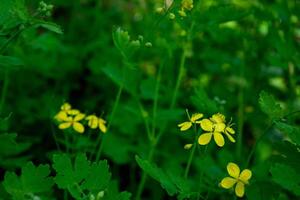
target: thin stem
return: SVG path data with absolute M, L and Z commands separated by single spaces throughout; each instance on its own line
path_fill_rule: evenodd
M 141 198 L 142 193 L 144 189 L 145 183 L 147 178 L 147 174 L 143 171 L 141 181 L 140 181 L 136 195 L 136 199 L 135 197 L 136 200 L 140 200 Z M 155 145 L 156 147 L 155 143 L 151 148 L 148 156 L 148 161 L 151 162 L 152 160 L 155 149 Z
M 199 184 L 201 188 L 202 186 L 203 178 L 204 174 L 204 170 L 202 170 L 200 175 L 200 179 Z M 208 147 L 209 143 L 207 146 L 206 144 L 203 154 L 204 155 L 203 159 L 204 161 L 204 157 L 205 158 Z M 201 196 L 201 194 L 199 194 L 198 199 L 199 200 Z
M 152 126 L 152 134 L 153 138 L 155 136 L 156 120 L 157 114 L 158 100 L 160 84 L 161 78 L 161 74 L 164 63 L 162 63 L 159 68 L 158 75 L 157 74 L 157 79 L 155 87 L 155 91 L 153 103 L 153 109 Z
M 11 36 L 11 37 L 7 39 L 4 43 L 4 44 L 1 45 L 0 50 L 0 54 L 1 54 L 5 51 L 8 46 L 13 40 L 14 39 L 26 28 L 20 28 L 14 32 Z
M 247 159 L 246 166 L 247 167 L 249 166 L 250 162 L 255 151 L 259 142 L 261 141 L 268 131 L 273 125 L 273 123 L 271 123 L 264 131 L 259 137 L 256 141 L 254 145 L 251 150 Z
M 242 151 L 243 133 L 244 121 L 244 87 L 242 83 L 239 88 L 238 101 L 238 127 L 237 144 L 236 153 L 237 157 L 239 160 L 241 159 Z M 240 73 L 240 77 L 241 79 L 245 79 L 245 69 L 243 64 L 241 64 Z
M 115 101 L 111 114 L 111 115 L 107 128 L 107 133 L 108 131 L 109 130 L 114 118 L 115 114 L 116 111 L 120 101 L 121 95 L 123 91 L 123 87 L 124 85 L 123 80 L 119 88 Z M 105 135 L 104 137 L 104 134 L 101 141 L 101 135 L 102 135 L 101 133 L 98 137 L 97 142 L 98 145 L 100 142 L 100 145 L 96 155 L 96 162 L 98 162 L 100 158 L 102 152 Z
M 176 83 L 174 91 L 171 102 L 171 106 L 169 107 L 174 108 L 177 98 L 178 93 L 182 78 L 184 74 L 185 66 L 186 56 L 186 52 L 184 48 L 183 51 L 183 52 L 180 59 L 180 63 L 179 72 Z
M 66 190 L 64 190 L 64 200 L 68 200 L 68 191 Z
M 196 125 L 194 125 L 195 135 L 195 137 L 193 147 L 190 154 L 187 165 L 185 169 L 184 177 L 185 179 L 189 176 L 188 175 L 190 168 L 195 152 L 197 145 L 197 130 Z
M 7 95 L 9 82 L 9 73 L 8 69 L 5 69 L 4 76 L 4 81 L 1 95 L 0 106 L 0 115 L 2 114 L 4 105 L 5 104 L 5 100 Z

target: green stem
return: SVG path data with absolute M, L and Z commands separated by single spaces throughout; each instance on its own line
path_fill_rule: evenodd
M 239 88 L 238 101 L 238 115 L 237 120 L 238 118 L 238 125 L 237 129 L 238 134 L 237 137 L 237 142 L 236 155 L 239 161 L 241 159 L 242 151 L 243 134 L 244 120 L 244 86 L 242 83 Z M 240 76 L 241 80 L 245 79 L 245 69 L 243 64 L 239 67 L 241 67 L 240 72 Z
M 0 106 L 0 115 L 2 114 L 4 105 L 5 104 L 5 100 L 7 95 L 9 82 L 9 73 L 8 69 L 5 69 L 4 76 L 4 81 L 1 95 Z
M 124 85 L 123 80 L 119 88 L 115 101 L 111 114 L 111 115 L 107 128 L 107 133 L 108 131 L 109 130 L 114 118 L 115 114 L 116 111 L 120 101 L 121 95 L 123 91 L 123 87 Z M 96 162 L 98 162 L 100 158 L 102 152 L 104 141 L 104 137 L 105 139 L 104 134 L 101 141 L 101 135 L 102 135 L 101 133 L 98 137 L 97 142 L 98 145 L 100 142 L 100 145 L 96 155 Z
M 243 135 L 244 117 L 244 93 L 242 88 L 240 88 L 240 92 L 238 98 L 238 106 L 239 104 L 238 111 L 238 122 L 237 133 L 238 131 L 237 140 L 237 148 L 236 152 L 237 154 L 237 158 L 240 159 L 241 157 Z
M 202 170 L 200 176 L 200 180 L 199 183 L 201 189 L 202 186 L 203 178 L 204 174 L 204 170 Z M 206 144 L 203 154 L 204 155 L 203 159 L 204 161 L 208 147 L 209 143 L 207 146 Z M 201 195 L 199 192 L 198 200 L 199 198 L 200 200 Z
M 190 154 L 187 165 L 186 166 L 184 176 L 185 180 L 188 176 L 188 175 L 190 168 L 195 152 L 197 145 L 197 132 L 196 125 L 194 125 L 195 135 L 194 144 L 193 142 L 193 147 Z
M 251 150 L 247 159 L 246 165 L 246 169 L 248 167 L 253 156 L 259 142 L 261 141 L 268 131 L 273 125 L 273 123 L 271 123 L 264 131 L 259 137 L 256 141 L 254 145 Z
M 134 199 L 139 200 L 141 199 L 142 192 L 143 192 L 147 177 L 147 175 L 143 170 L 141 181 L 140 181 L 136 195 L 136 198 Z M 154 144 L 153 144 L 149 152 L 148 159 L 146 159 L 150 162 L 151 162 L 153 157 L 156 145 Z
M 157 74 L 157 79 L 155 87 L 155 91 L 153 103 L 153 109 L 152 126 L 152 134 L 153 138 L 155 136 L 156 120 L 157 114 L 158 100 L 160 84 L 161 78 L 161 74 L 164 63 L 162 63 L 159 68 L 158 75 Z
M 64 190 L 64 200 L 68 200 L 68 191 L 66 190 Z
M 5 51 L 8 46 L 13 40 L 14 39 L 26 28 L 20 28 L 13 33 L 12 34 L 10 38 L 9 38 L 1 45 L 0 50 L 0 54 L 1 54 Z
M 171 106 L 169 107 L 174 108 L 177 98 L 178 93 L 182 78 L 184 74 L 185 67 L 186 55 L 186 51 L 187 50 L 183 49 L 183 52 L 180 59 L 180 63 L 179 72 L 176 83 L 174 92 L 172 98 L 171 102 Z

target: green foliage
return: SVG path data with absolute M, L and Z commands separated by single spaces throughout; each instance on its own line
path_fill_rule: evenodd
M 289 190 L 295 194 L 295 195 L 300 196 L 300 188 L 299 183 L 300 177 L 299 173 L 292 168 L 286 165 L 282 164 L 275 164 L 271 169 L 270 171 L 272 175 L 273 179 L 276 183 L 280 185 L 284 188 Z
M 51 177 L 49 177 L 50 171 L 49 165 L 40 165 L 36 167 L 32 162 L 28 162 L 22 169 L 21 175 L 17 176 L 14 172 L 6 172 L 3 184 L 6 191 L 11 195 L 13 200 L 23 200 L 30 197 L 38 196 L 45 194 L 49 193 L 54 183 Z
M 274 96 L 273 96 L 269 94 L 264 91 L 263 90 L 260 94 L 259 101 L 260 107 L 263 112 L 269 116 L 272 120 L 276 119 L 280 119 L 283 115 L 283 111 L 280 105 L 275 100 Z
M 136 157 L 136 160 L 138 164 L 147 174 L 160 183 L 163 188 L 168 192 L 168 194 L 172 196 L 178 192 L 176 185 L 172 182 L 172 180 L 163 170 L 152 164 L 148 161 L 140 159 L 137 155 Z
M 237 0 L 180 0 L 176 1 L 166 0 L 143 1 L 137 0 L 122 1 L 118 0 L 104 1 L 82 0 L 78 1 L 0 0 L 0 168 L 3 175 L 0 186 L 0 200 L 18 199 L 27 200 L 79 199 L 84 200 L 141 200 L 162 199 L 219 200 L 235 199 L 235 186 L 226 191 L 219 183 L 227 176 L 226 167 L 229 162 L 234 162 L 242 169 L 252 170 L 252 176 L 245 186 L 245 196 L 240 199 L 259 200 L 283 200 L 299 198 L 300 144 L 299 118 L 300 92 L 299 80 L 300 50 L 300 4 L 296 1 L 272 0 L 253 1 Z M 198 140 L 200 135 L 213 131 L 209 145 L 203 147 Z M 222 113 L 226 118 L 225 124 L 211 115 Z M 202 113 L 203 117 L 194 122 L 189 118 L 195 113 Z M 226 144 L 221 148 L 214 143 L 223 136 Z M 76 122 L 76 112 L 76 108 L 86 116 Z M 71 104 L 72 109 L 61 109 L 61 105 L 67 102 Z M 178 125 L 184 123 L 189 129 L 183 132 Z M 75 132 L 73 127 L 85 127 L 84 131 Z M 95 114 L 96 120 L 87 119 L 89 114 Z M 208 119 L 207 124 L 198 121 Z M 216 134 L 218 127 L 222 136 Z M 99 126 L 101 118 L 102 132 Z
M 21 166 L 30 158 L 27 156 L 20 156 L 20 154 L 27 150 L 28 150 L 31 145 L 31 143 L 27 142 L 17 142 L 16 140 L 17 134 L 13 133 L 2 133 L 4 134 L 0 134 L 0 164 L 1 166 L 12 167 Z
M 84 154 L 77 155 L 73 165 L 69 156 L 65 154 L 57 154 L 53 156 L 53 167 L 57 173 L 54 179 L 59 188 L 63 189 L 67 189 L 75 199 L 84 199 L 86 195 L 90 196 L 91 195 L 97 195 L 97 193 L 107 188 L 111 177 L 108 166 L 106 161 L 101 161 L 97 163 L 96 162 L 92 163 L 89 162 Z M 88 194 L 85 194 L 85 191 L 88 191 Z

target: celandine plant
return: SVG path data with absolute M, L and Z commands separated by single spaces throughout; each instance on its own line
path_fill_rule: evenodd
M 235 0 L 160 0 L 98 1 L 94 0 L 39 2 L 32 0 L 0 0 L 0 200 L 152 200 L 169 199 L 188 200 L 221 200 L 236 199 L 259 200 L 295 200 L 300 198 L 300 131 L 299 122 L 300 88 L 299 84 L 300 46 L 300 5 L 298 1 L 268 0 L 255 1 Z

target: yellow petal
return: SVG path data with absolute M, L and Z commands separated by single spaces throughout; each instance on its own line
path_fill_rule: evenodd
M 217 132 L 214 132 L 213 135 L 214 135 L 214 139 L 217 145 L 220 147 L 224 146 L 225 143 L 224 138 L 221 133 Z
M 88 126 L 93 129 L 96 129 L 98 126 L 98 118 L 95 116 L 91 116 L 88 118 L 89 117 L 85 118 L 90 120 L 88 120 Z
M 189 149 L 194 145 L 192 144 L 185 144 L 184 147 L 184 149 L 188 150 Z
M 222 187 L 226 189 L 228 189 L 232 187 L 233 187 L 233 185 L 238 181 L 235 179 L 230 177 L 226 177 L 224 178 L 223 178 L 220 184 L 221 186 Z
M 225 134 L 231 142 L 235 143 L 235 139 L 229 134 L 226 132 L 225 133 Z
M 225 116 L 223 114 L 217 113 L 218 114 L 214 114 L 211 118 L 212 121 L 216 123 L 225 123 Z
M 84 127 L 81 123 L 77 122 L 74 122 L 73 124 L 73 128 L 76 132 L 81 133 L 85 132 L 84 131 Z
M 65 103 L 61 106 L 61 110 L 66 111 L 71 109 L 71 105 L 70 104 L 66 102 L 67 103 Z
M 99 119 L 99 123 L 101 123 L 105 124 L 106 122 L 104 119 L 100 118 Z
M 99 120 L 99 129 L 104 133 L 106 133 L 107 129 L 107 128 L 104 123 Z
M 180 126 L 180 130 L 183 131 L 188 130 L 192 125 L 192 123 L 190 122 L 184 122 L 178 125 L 179 128 Z
M 252 174 L 251 170 L 247 169 L 246 169 L 242 171 L 239 177 L 239 179 L 245 183 L 246 184 L 247 184 L 249 179 L 251 178 Z
M 80 113 L 78 114 L 74 117 L 74 121 L 78 122 L 78 121 L 82 120 L 85 116 L 85 114 Z
M 191 119 L 190 119 L 192 123 L 194 123 L 199 119 L 203 117 L 203 114 L 201 113 L 196 113 L 192 115 Z
M 56 114 L 54 118 L 59 121 L 67 121 L 67 119 L 68 117 L 66 112 L 64 111 L 60 111 L 60 112 Z
M 80 111 L 76 109 L 71 109 L 73 110 L 69 110 L 66 112 L 70 115 L 76 115 L 80 113 Z
M 200 124 L 201 128 L 205 131 L 212 132 L 213 130 L 213 122 L 212 122 L 208 119 L 205 119 L 201 120 Z
M 198 139 L 198 143 L 201 145 L 205 145 L 209 143 L 210 142 L 212 137 L 212 133 L 205 133 L 201 135 L 200 135 Z
M 239 178 L 240 170 L 240 169 L 237 164 L 230 162 L 230 164 L 229 162 L 227 166 L 227 170 L 229 174 L 229 175 L 237 179 Z
M 241 182 L 241 181 L 237 181 L 239 182 L 237 183 L 235 188 L 235 192 L 238 197 L 243 197 L 244 195 L 244 183 Z
M 231 134 L 235 134 L 234 128 L 233 130 L 232 128 L 227 126 L 225 130 L 225 132 L 227 132 Z
M 214 130 L 217 132 L 223 132 L 225 129 L 226 125 L 223 123 L 218 123 L 214 124 Z
M 73 124 L 70 122 L 65 122 L 60 124 L 59 125 L 59 129 L 64 129 L 68 128 Z

